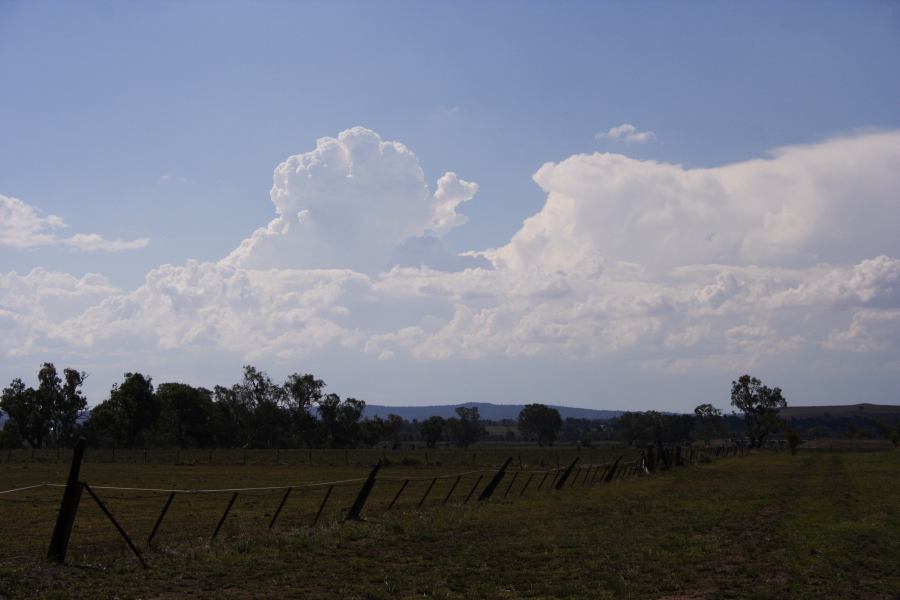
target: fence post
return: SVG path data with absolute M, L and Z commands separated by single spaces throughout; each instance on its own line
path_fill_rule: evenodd
M 395 496 L 387 507 L 386 512 L 390 510 L 394 505 L 397 501 L 409 483 L 409 479 L 405 479 L 403 483 Z
M 558 491 L 562 489 L 565 483 L 579 459 L 577 456 L 561 475 L 556 483 L 556 490 Z
M 48 558 L 60 563 L 64 562 L 68 544 L 78 507 L 82 489 L 79 481 L 80 469 L 84 453 L 86 442 L 83 437 L 77 440 L 74 450 L 68 478 L 48 552 Z
M 512 461 L 512 457 L 509 456 L 482 492 L 479 498 L 479 501 L 486 501 L 491 497 L 500 481 L 501 481 L 507 468 Z
M 534 476 L 534 473 L 531 473 L 525 483 L 520 492 L 520 496 L 523 495 L 531 482 Z
M 417 510 L 421 509 L 421 508 L 438 478 L 436 476 L 431 482 L 425 492 L 418 504 L 416 508 Z
M 459 483 L 461 479 L 462 475 L 459 475 L 456 479 L 447 495 L 446 496 L 443 503 L 446 505 L 450 498 L 451 498 L 452 494 Z
M 332 483 L 329 487 L 318 510 L 313 522 L 313 525 L 315 525 L 319 519 L 328 500 L 333 490 L 334 486 Z
M 381 467 L 381 461 L 379 461 L 372 470 L 360 490 L 344 521 L 354 520 L 359 521 L 361 512 L 374 485 L 376 476 Z
M 277 519 L 285 504 L 293 488 L 292 487 L 288 487 L 270 522 L 269 529 L 273 528 Z
M 536 489 L 540 490 L 549 475 L 550 471 L 547 471 L 544 475 Z
M 238 492 L 235 492 L 225 510 L 211 538 L 211 541 L 216 538 L 228 515 L 230 511 L 238 496 Z
M 148 537 L 147 542 L 148 547 L 151 546 L 153 538 L 154 538 L 176 494 L 173 490 L 170 494 L 151 532 Z
M 617 468 L 623 456 L 619 456 L 616 460 L 611 467 L 609 471 L 606 475 L 605 482 L 610 483 L 613 479 Z
M 475 483 L 466 497 L 463 503 L 464 504 L 466 504 L 474 493 L 484 476 L 480 474 Z
M 517 477 L 518 473 L 519 472 L 515 472 L 513 475 L 512 479 L 511 479 L 507 488 L 504 494 L 504 497 L 508 496 L 509 493 Z
M 125 531 L 105 506 L 100 499 L 94 492 L 87 483 L 82 483 L 82 486 L 96 502 L 103 512 L 113 524 L 137 558 L 141 565 L 145 568 L 147 567 L 139 550 L 134 545 Z

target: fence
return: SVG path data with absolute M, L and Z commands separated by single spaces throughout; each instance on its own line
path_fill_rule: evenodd
M 561 467 L 577 457 L 583 462 L 602 462 L 631 451 L 617 445 L 586 447 L 577 446 L 546 448 L 531 446 L 516 447 L 479 445 L 468 449 L 452 448 L 433 448 L 317 449 L 250 449 L 234 448 L 196 449 L 160 448 L 135 449 L 91 448 L 86 450 L 83 459 L 84 463 L 187 465 L 250 465 L 273 464 L 321 466 L 360 466 L 371 465 L 380 460 L 385 465 L 467 467 L 496 465 L 509 456 L 514 456 L 514 464 L 527 464 L 545 467 Z M 73 452 L 71 448 L 50 448 L 28 449 L 16 449 L 0 450 L 0 463 L 71 463 Z
M 233 517 L 239 512 L 251 529 L 269 529 L 307 527 L 327 523 L 337 523 L 390 512 L 415 511 L 451 504 L 467 505 L 499 498 L 518 498 L 590 487 L 710 460 L 716 457 L 741 455 L 747 452 L 737 447 L 701 449 L 646 447 L 638 457 L 626 461 L 622 455 L 611 461 L 589 463 L 576 456 L 567 464 L 549 468 L 528 467 L 515 457 L 508 457 L 501 466 L 422 476 L 413 469 L 404 474 L 392 474 L 379 461 L 367 477 L 276 485 L 221 488 L 135 487 L 91 484 L 80 477 L 79 450 L 75 451 L 67 484 L 43 483 L 0 491 L 0 499 L 14 502 L 22 495 L 31 495 L 27 502 L 59 503 L 52 490 L 64 490 L 48 556 L 63 562 L 81 500 L 92 501 L 141 564 L 145 564 L 145 552 L 156 548 L 161 538 L 197 541 L 201 537 L 209 541 L 241 532 L 241 526 Z M 97 525 L 84 532 L 78 530 L 78 536 L 97 537 Z

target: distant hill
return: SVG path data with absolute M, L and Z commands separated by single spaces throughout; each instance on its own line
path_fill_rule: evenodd
M 477 407 L 482 419 L 497 421 L 504 419 L 517 419 L 519 413 L 525 406 L 521 404 L 499 404 L 470 402 L 456 405 L 408 406 L 389 406 L 366 404 L 364 416 L 370 418 L 377 416 L 384 418 L 389 414 L 395 414 L 407 420 L 415 419 L 421 421 L 433 416 L 447 418 L 456 416 L 455 409 L 460 406 L 469 407 Z M 562 418 L 609 419 L 622 415 L 623 411 L 589 409 L 554 405 L 548 405 L 559 411 Z
M 790 406 L 780 410 L 779 413 L 782 418 L 791 419 L 789 418 L 804 419 L 854 417 L 895 415 L 900 417 L 900 405 L 888 405 L 861 403 L 862 404 L 840 405 L 798 406 Z

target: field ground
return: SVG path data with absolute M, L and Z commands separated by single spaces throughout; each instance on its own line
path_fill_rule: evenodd
M 441 465 L 392 465 L 383 471 L 361 523 L 337 524 L 360 483 L 336 487 L 318 527 L 309 527 L 326 488 L 297 488 L 289 498 L 274 532 L 266 529 L 282 491 L 241 492 L 217 540 L 208 540 L 231 494 L 198 494 L 176 497 L 151 551 L 145 541 L 167 494 L 98 489 L 103 485 L 192 488 L 291 484 L 362 477 L 368 469 L 356 465 L 231 464 L 86 463 L 82 474 L 144 550 L 150 569 L 142 569 L 87 495 L 83 496 L 66 566 L 44 561 L 61 490 L 48 487 L 0 496 L 0 598 L 180 598 L 185 597 L 424 598 L 660 598 L 671 600 L 718 598 L 900 598 L 900 451 L 858 452 L 761 453 L 605 485 L 567 487 L 559 493 L 536 489 L 538 476 L 522 496 L 527 471 L 553 463 L 551 450 L 545 459 L 526 461 L 509 495 L 504 496 L 511 473 L 488 505 L 461 504 L 480 473 L 466 474 L 446 507 L 441 505 L 456 478 L 439 480 L 421 511 L 414 510 L 434 474 L 463 472 L 470 457 L 443 461 Z M 0 490 L 41 481 L 63 481 L 67 467 L 64 462 L 0 463 Z M 384 511 L 405 478 L 415 477 L 392 512 Z

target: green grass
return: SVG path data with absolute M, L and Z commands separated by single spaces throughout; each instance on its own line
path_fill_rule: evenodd
M 281 492 L 241 494 L 218 540 L 208 540 L 229 495 L 176 497 L 153 551 L 144 551 L 151 568 L 143 571 L 87 496 L 83 499 L 66 566 L 53 565 L 43 560 L 60 490 L 46 489 L 0 501 L 0 597 L 235 597 L 374 598 L 896 598 L 900 595 L 900 451 L 877 453 L 758 454 L 606 485 L 568 487 L 561 492 L 536 491 L 536 480 L 523 497 L 518 494 L 525 479 L 521 474 L 509 496 L 502 498 L 507 482 L 498 487 L 499 498 L 484 506 L 458 504 L 468 491 L 463 482 L 446 508 L 441 503 L 453 480 L 442 480 L 422 512 L 413 510 L 428 481 L 411 483 L 398 510 L 383 512 L 400 482 L 378 482 L 363 523 L 337 524 L 359 486 L 337 494 L 322 527 L 308 527 L 323 491 L 302 491 L 293 493 L 274 533 L 266 529 Z M 133 465 L 85 464 L 84 479 L 93 483 L 161 484 L 200 488 L 363 476 L 365 467 L 313 467 L 298 465 Z M 144 540 L 166 495 L 127 499 L 128 493 L 99 492 L 134 538 Z M 0 464 L 0 490 L 43 479 L 62 480 L 65 464 Z M 424 476 L 462 469 L 390 466 L 383 473 L 390 477 Z

